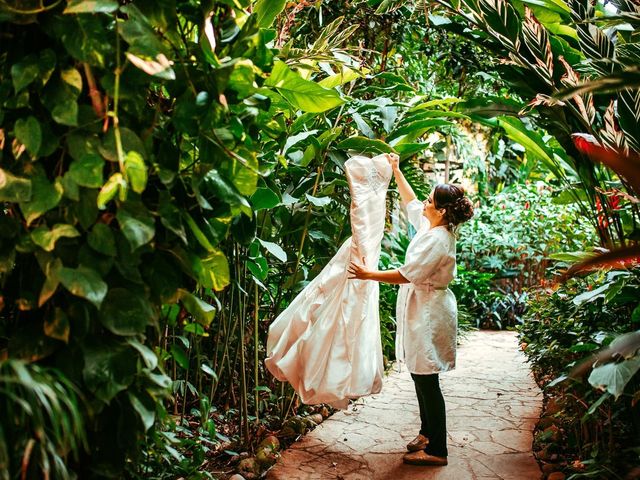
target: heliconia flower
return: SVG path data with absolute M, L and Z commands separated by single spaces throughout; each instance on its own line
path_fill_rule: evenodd
M 612 210 L 619 210 L 620 208 L 620 196 L 618 195 L 612 195 L 609 200 L 610 205 Z

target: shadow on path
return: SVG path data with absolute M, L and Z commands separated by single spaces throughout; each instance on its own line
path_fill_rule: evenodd
M 346 411 L 336 413 L 284 452 L 280 460 L 266 475 L 269 480 L 414 480 L 465 480 L 486 479 L 525 480 L 542 478 L 532 452 L 532 432 L 540 413 L 542 396 L 518 347 L 515 333 L 482 331 L 469 334 L 458 349 L 457 369 L 441 375 L 441 383 L 447 406 L 449 442 L 449 465 L 445 467 L 420 467 L 404 465 L 402 459 L 406 443 L 414 438 L 419 429 L 419 414 L 412 379 L 404 367 L 402 372 L 392 371 L 386 379 L 381 393 L 360 400 Z

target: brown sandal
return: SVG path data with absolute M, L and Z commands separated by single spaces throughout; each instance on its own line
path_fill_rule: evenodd
M 419 451 L 408 453 L 403 456 L 403 462 L 407 464 L 413 465 L 426 466 L 444 466 L 448 464 L 447 457 L 442 457 L 431 455 L 427 453 L 423 450 L 419 450 Z
M 423 449 L 429 444 L 429 439 L 420 433 L 416 438 L 409 443 L 406 447 L 409 452 L 415 452 Z

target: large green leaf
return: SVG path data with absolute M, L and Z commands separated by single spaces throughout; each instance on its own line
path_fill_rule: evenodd
M 210 202 L 220 200 L 232 206 L 239 206 L 242 211 L 248 215 L 252 215 L 252 210 L 247 200 L 237 190 L 235 185 L 231 184 L 215 169 L 210 169 L 198 184 L 198 189 L 207 202 L 205 208 L 211 208 Z
M 45 226 L 40 226 L 31 233 L 31 237 L 34 242 L 35 243 L 46 251 L 53 251 L 56 243 L 58 239 L 63 237 L 72 238 L 80 236 L 80 234 L 74 226 L 66 224 L 56 224 L 50 230 Z
M 225 256 L 221 251 L 216 250 L 209 253 L 207 257 L 203 258 L 193 257 L 191 266 L 200 285 L 206 288 L 211 288 L 217 291 L 223 290 L 230 282 L 230 275 L 228 262 Z
M 19 203 L 20 202 L 27 202 L 31 199 L 32 191 L 32 184 L 31 180 L 14 176 L 9 172 L 0 168 L 0 201 L 5 202 Z
M 88 339 L 82 346 L 84 354 L 83 379 L 88 389 L 101 401 L 108 403 L 120 392 L 124 390 L 133 382 L 137 367 L 137 356 L 134 350 L 126 343 L 106 337 Z
M 448 127 L 453 126 L 453 123 L 448 121 L 436 118 L 428 118 L 421 120 L 417 120 L 413 122 L 404 123 L 391 133 L 389 137 L 389 140 L 396 138 L 403 135 L 406 135 L 412 139 L 418 138 L 429 131 L 439 127 Z
M 280 14 L 286 5 L 286 0 L 257 0 L 257 1 L 254 7 L 254 11 L 258 18 L 258 25 L 262 28 L 268 28 L 271 26 L 278 14 Z
M 134 192 L 138 193 L 142 193 L 146 187 L 148 176 L 147 169 L 143 157 L 137 152 L 131 151 L 127 153 L 125 160 L 125 175 L 128 183 Z
M 11 70 L 11 75 L 15 92 L 18 93 L 38 78 L 40 71 L 38 64 L 38 60 L 36 56 L 32 54 L 25 57 L 18 62 L 12 65 Z
M 557 159 L 555 157 L 552 150 L 546 145 L 539 134 L 526 128 L 522 121 L 514 117 L 500 117 L 498 121 L 500 126 L 505 130 L 507 136 L 524 147 L 527 152 L 535 156 L 541 160 L 557 178 L 562 179 L 565 175 L 561 168 L 559 168 Z
M 101 254 L 109 256 L 116 256 L 117 252 L 114 234 L 110 227 L 108 225 L 101 223 L 96 223 L 87 237 L 87 241 L 90 247 Z
M 81 186 L 92 188 L 97 188 L 102 186 L 103 182 L 103 171 L 105 163 L 103 159 L 99 155 L 93 154 L 87 154 L 78 160 L 74 160 L 70 165 L 69 170 L 69 174 L 75 183 Z
M 131 3 L 121 9 L 128 15 L 128 19 L 119 25 L 119 31 L 121 36 L 126 40 L 129 45 L 129 52 L 137 56 L 146 57 L 154 59 L 159 55 L 166 55 L 168 52 L 146 17 L 134 4 Z
M 360 153 L 391 153 L 395 150 L 382 140 L 370 139 L 366 137 L 356 136 L 344 140 L 337 145 L 338 148 L 344 150 L 353 150 Z
M 258 239 L 259 242 L 265 249 L 279 260 L 283 262 L 287 261 L 287 255 L 283 248 L 275 243 Z
M 75 269 L 63 267 L 58 271 L 58 277 L 62 285 L 74 295 L 83 298 L 87 300 L 99 308 L 107 293 L 108 286 L 103 280 L 98 273 L 82 265 Z
M 36 118 L 32 116 L 30 116 L 25 119 L 20 119 L 15 122 L 15 137 L 23 144 L 24 144 L 28 152 L 35 156 L 38 152 L 42 143 L 42 129 L 40 124 Z
M 314 112 L 318 113 L 326 111 L 345 103 L 336 90 L 324 88 L 313 81 L 305 80 L 301 76 L 294 72 L 283 62 L 279 61 L 275 65 L 269 78 L 265 81 L 264 85 L 276 89 L 294 108 L 307 112 Z
M 268 188 L 260 187 L 256 191 L 251 198 L 251 202 L 255 210 L 268 209 L 274 208 L 276 206 L 280 203 L 280 198 L 275 192 Z
M 153 426 L 155 422 L 156 405 L 154 399 L 149 396 L 146 392 L 135 394 L 132 392 L 128 392 L 128 397 L 131 404 L 138 415 L 144 427 L 145 432 Z
M 141 204 L 127 204 L 120 207 L 116 215 L 121 230 L 131 246 L 132 250 L 135 250 L 141 246 L 150 242 L 153 238 L 155 234 L 155 220 L 148 210 Z
M 67 14 L 90 13 L 110 13 L 116 11 L 119 7 L 118 0 L 69 0 L 68 4 L 63 13 Z
M 21 201 L 20 207 L 28 225 L 38 218 L 46 212 L 57 206 L 61 199 L 64 189 L 58 178 L 55 183 L 51 184 L 43 173 L 39 173 L 31 179 L 31 191 L 32 195 L 29 201 Z
M 631 379 L 640 369 L 640 355 L 618 363 L 614 362 L 607 363 L 603 365 L 596 366 L 591 373 L 588 379 L 589 383 L 595 387 L 606 391 L 614 395 L 616 399 L 622 394 L 627 384 Z
M 155 318 L 155 314 L 152 306 L 144 296 L 137 292 L 133 292 L 127 289 L 121 288 L 112 288 L 108 293 L 100 309 L 99 317 L 102 324 L 109 330 L 116 335 L 129 336 L 141 334 L 143 333 L 147 325 L 151 324 Z
M 197 322 L 204 326 L 208 326 L 214 318 L 216 311 L 215 307 L 207 303 L 196 296 L 184 290 L 180 290 L 180 299 L 184 307 L 194 318 Z
M 65 312 L 61 308 L 57 307 L 51 311 L 45 320 L 44 329 L 45 335 L 58 340 L 68 343 L 70 331 L 70 326 L 69 319 Z

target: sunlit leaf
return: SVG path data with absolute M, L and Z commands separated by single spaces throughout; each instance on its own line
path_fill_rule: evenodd
M 297 109 L 307 112 L 315 112 L 320 113 L 336 107 L 344 103 L 337 91 L 331 89 L 327 89 L 314 82 L 304 79 L 299 75 L 291 70 L 284 62 L 278 61 L 275 65 L 269 78 L 265 81 L 264 85 L 275 89 Z

